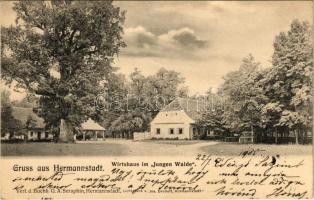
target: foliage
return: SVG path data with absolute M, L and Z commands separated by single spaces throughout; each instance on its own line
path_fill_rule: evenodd
M 224 119 L 224 110 L 221 108 L 223 107 L 215 106 L 215 108 L 211 108 L 209 107 L 204 111 L 201 113 L 201 117 L 197 122 L 198 126 L 201 127 L 206 127 L 213 131 L 223 133 L 221 132 L 226 132 L 228 131 L 228 127 L 227 129 Z
M 225 128 L 231 132 L 245 133 L 249 131 L 255 134 L 264 140 L 267 136 L 266 132 L 276 133 L 276 138 L 279 132 L 284 132 L 284 135 L 289 135 L 290 132 L 294 132 L 296 137 L 296 142 L 298 142 L 298 136 L 305 137 L 308 132 L 312 132 L 313 106 L 312 68 L 313 62 L 312 31 L 309 23 L 294 20 L 290 26 L 290 30 L 286 33 L 281 33 L 274 39 L 274 53 L 272 57 L 272 67 L 261 70 L 259 64 L 255 61 L 252 55 L 244 58 L 238 70 L 228 73 L 224 78 L 224 82 L 218 92 L 225 100 L 224 105 L 224 109 L 219 113 L 211 112 L 203 113 L 203 118 L 198 122 L 217 129 Z
M 13 80 L 17 82 L 17 87 L 26 89 L 28 92 L 40 95 L 40 105 L 42 116 L 48 126 L 58 127 L 61 119 L 70 124 L 77 126 L 89 117 L 98 113 L 93 106 L 94 97 L 101 92 L 100 82 L 107 79 L 112 69 L 111 65 L 114 56 L 118 54 L 120 48 L 125 46 L 122 40 L 122 24 L 124 20 L 124 13 L 117 7 L 113 6 L 111 1 L 81 1 L 24 1 L 16 2 L 13 8 L 17 13 L 16 25 L 8 28 L 2 27 L 1 39 L 4 47 L 1 51 L 2 69 L 2 78 L 10 84 Z M 71 130 L 67 130 L 68 134 L 72 134 Z
M 156 74 L 145 77 L 139 70 L 135 68 L 135 70 L 130 76 L 131 80 L 130 89 L 130 93 L 134 97 L 138 97 L 135 99 L 136 105 L 132 105 L 136 108 L 135 109 L 139 108 L 145 112 L 150 112 L 153 117 L 166 105 L 168 104 L 178 96 L 182 96 L 186 95 L 186 88 L 182 88 L 178 87 L 184 82 L 184 80 L 179 73 L 172 70 L 167 70 L 164 68 L 159 69 Z
M 281 33 L 275 38 L 274 45 L 274 52 L 272 62 L 273 66 L 262 81 L 264 90 L 270 101 L 270 105 L 274 105 L 272 109 L 277 114 L 273 116 L 273 124 L 278 127 L 287 128 L 292 131 L 304 132 L 311 131 L 312 127 L 312 121 L 313 115 L 312 111 L 313 97 L 312 93 L 313 69 L 312 70 L 313 62 L 312 30 L 308 22 L 299 22 L 298 20 L 294 20 L 290 26 L 290 30 L 286 33 Z M 281 110 L 277 110 L 279 106 Z
M 254 128 L 259 128 L 261 123 L 260 114 L 261 108 L 264 102 L 265 102 L 265 98 L 262 91 L 256 83 L 261 79 L 262 75 L 259 69 L 260 64 L 256 62 L 253 56 L 249 55 L 243 59 L 242 63 L 239 68 L 239 70 L 228 73 L 224 78 L 225 81 L 219 90 L 219 91 L 225 98 L 226 103 L 223 115 L 224 120 L 231 132 L 242 132 L 250 130 Z
M 123 77 L 124 83 L 121 80 L 121 85 L 115 88 L 122 88 L 114 95 L 118 95 L 119 105 L 110 106 L 113 108 L 121 108 L 119 109 L 110 109 L 112 110 L 111 114 L 115 113 L 117 117 L 113 120 L 109 128 L 109 130 L 117 132 L 122 132 L 147 131 L 151 120 L 164 106 L 168 104 L 179 95 L 184 95 L 186 90 L 179 87 L 183 82 L 184 80 L 179 73 L 171 70 L 167 70 L 163 68 L 159 69 L 155 75 L 145 76 L 136 68 L 130 75 L 130 81 L 128 84 Z
M 17 107 L 30 108 L 36 108 L 38 105 L 39 98 L 34 95 L 35 94 L 29 93 L 24 98 L 20 100 L 16 100 L 12 102 L 12 106 L 13 105 Z
M 25 125 L 27 129 L 35 128 L 36 126 L 36 120 L 34 119 L 33 118 L 30 114 L 28 117 Z
M 111 124 L 110 129 L 109 131 L 114 132 L 130 132 L 132 133 L 136 131 L 144 131 L 148 129 L 149 123 L 151 120 L 152 119 L 148 116 L 142 113 L 140 113 L 130 112 L 119 117 Z
M 3 90 L 1 93 L 1 136 L 3 136 L 7 133 L 10 133 L 11 136 L 14 133 L 21 134 L 23 129 L 22 122 L 18 121 L 20 120 L 15 119 L 12 113 L 12 106 L 10 100 L 10 92 L 6 90 Z

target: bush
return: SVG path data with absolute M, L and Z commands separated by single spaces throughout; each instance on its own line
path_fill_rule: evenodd
M 206 137 L 208 136 L 204 134 L 202 135 L 195 135 L 193 136 L 193 140 L 206 140 L 210 138 Z
M 209 138 L 207 135 L 203 134 L 199 136 L 199 139 L 202 140 L 208 140 Z
M 22 143 L 26 141 L 23 139 L 13 138 L 11 139 L 5 140 L 1 140 L 1 143 Z

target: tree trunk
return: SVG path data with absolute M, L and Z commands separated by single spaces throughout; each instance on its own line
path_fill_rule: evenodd
M 301 131 L 301 138 L 302 144 L 305 144 L 305 134 L 303 133 L 305 133 L 303 129 L 301 129 L 300 133 Z
M 276 129 L 275 138 L 275 143 L 278 144 L 278 131 Z
M 58 142 L 71 143 L 75 142 L 74 141 L 73 132 L 73 128 L 71 124 L 67 121 L 63 119 L 61 119 L 60 128 L 60 130 Z
M 299 144 L 299 135 L 297 130 L 294 130 L 295 135 L 296 139 L 296 144 Z
M 254 143 L 254 132 L 252 124 L 251 126 L 251 135 L 252 143 Z

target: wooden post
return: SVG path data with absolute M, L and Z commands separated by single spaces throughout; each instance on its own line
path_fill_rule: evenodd
M 105 140 L 105 131 L 102 131 L 103 140 Z
M 86 137 L 85 138 L 86 131 L 83 131 L 83 141 L 85 141 Z

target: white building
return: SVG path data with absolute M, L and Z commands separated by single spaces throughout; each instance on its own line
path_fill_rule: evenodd
M 12 108 L 12 115 L 13 115 L 15 119 L 19 120 L 24 129 L 22 130 L 26 136 L 26 140 L 29 141 L 43 141 L 41 140 L 48 141 L 52 141 L 53 139 L 53 134 L 48 130 L 45 127 L 44 119 L 43 119 L 39 117 L 33 112 L 33 108 L 13 107 Z M 30 127 L 26 128 L 29 119 L 31 119 L 31 123 L 28 126 Z
M 204 102 L 199 101 L 186 98 L 177 98 L 174 100 L 160 111 L 152 121 L 151 124 L 151 138 L 176 139 L 174 138 L 183 139 L 191 139 L 207 130 L 202 130 L 198 128 L 195 123 L 200 117 L 201 111 L 205 109 L 205 105 Z
M 53 141 L 54 137 L 52 133 L 49 129 L 46 129 L 46 124 L 44 123 L 44 119 L 38 116 L 33 112 L 33 108 L 16 107 L 12 107 L 12 114 L 14 118 L 18 120 L 21 124 L 22 128 L 18 133 L 13 133 L 15 138 L 19 137 L 23 137 L 27 141 Z M 105 129 L 93 120 L 89 118 L 87 121 L 81 124 L 81 134 L 79 134 L 81 140 L 96 140 L 100 137 L 104 140 L 105 133 Z M 13 136 L 6 134 L 1 139 L 6 140 Z M 27 122 L 30 120 L 31 118 L 31 122 Z

